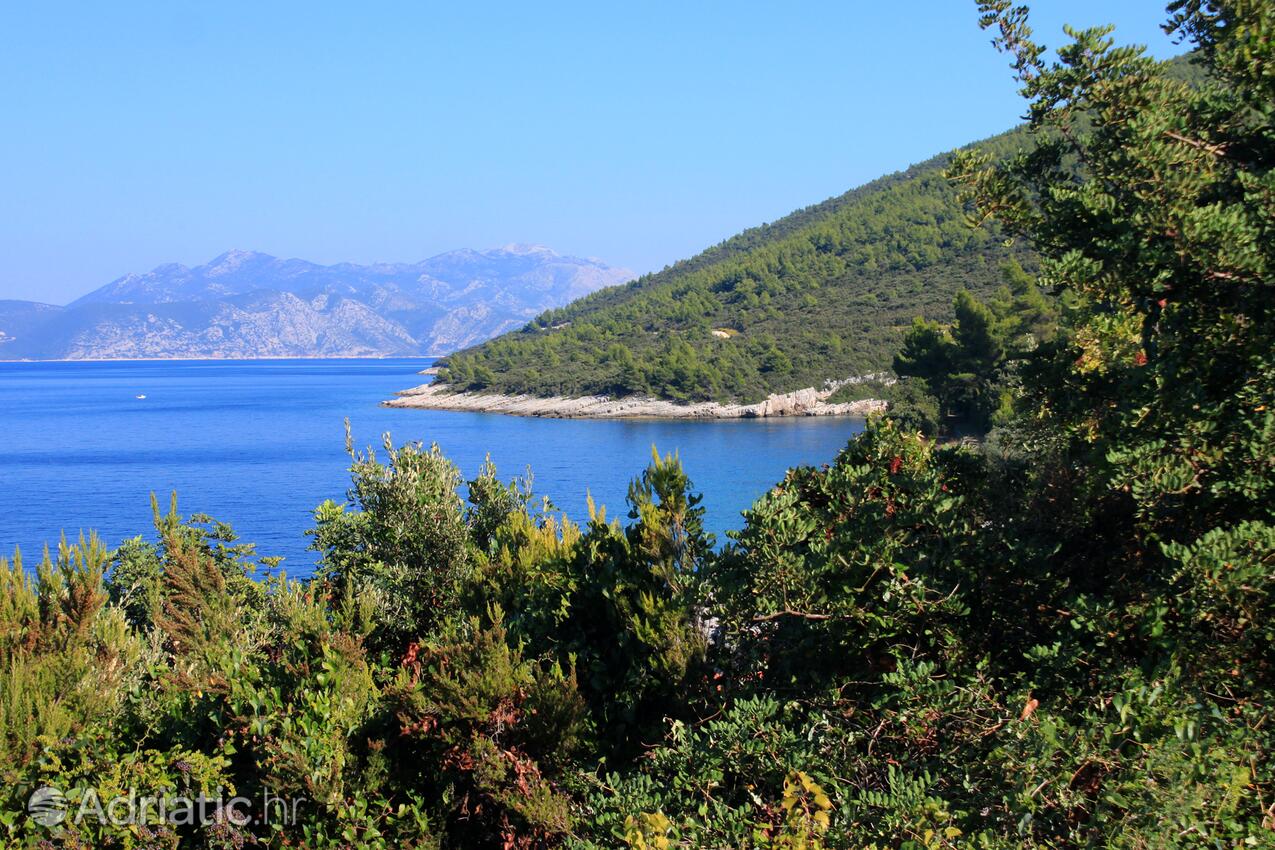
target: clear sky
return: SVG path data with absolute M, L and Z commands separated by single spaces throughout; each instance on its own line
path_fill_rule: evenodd
M 291 0 L 119 2 L 41 0 L 0 5 L 0 296 L 63 303 L 124 273 L 172 261 L 197 264 L 233 247 L 325 262 L 414 261 L 453 248 L 534 242 L 641 271 L 657 269 L 736 233 L 947 149 L 1009 128 L 1024 111 L 1006 64 L 977 25 L 976 4 L 960 0 L 580 3 L 396 2 L 335 3 Z M 1120 40 L 1147 44 L 1158 57 L 1182 52 L 1159 29 L 1165 4 L 1143 0 L 1040 0 L 1033 4 L 1037 36 L 1052 47 L 1062 41 L 1061 24 L 1115 23 Z

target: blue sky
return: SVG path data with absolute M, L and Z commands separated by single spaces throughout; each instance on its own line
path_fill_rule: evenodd
M 1006 65 L 977 26 L 974 2 L 931 0 L 892 3 L 830 2 L 463 3 L 185 2 L 41 2 L 5 4 L 0 23 L 0 296 L 63 303 L 128 271 L 142 271 L 164 262 L 200 263 L 233 246 L 325 262 L 412 261 L 454 248 L 535 242 L 642 271 L 658 269 L 737 232 L 1016 123 L 1023 110 Z M 1119 40 L 1147 44 L 1158 57 L 1182 52 L 1160 30 L 1163 2 L 1044 0 L 1033 4 L 1037 36 L 1051 46 L 1062 42 L 1061 24 L 1116 23 Z

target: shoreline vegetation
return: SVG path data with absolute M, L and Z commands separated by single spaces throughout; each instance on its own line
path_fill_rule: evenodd
M 837 389 L 833 387 L 822 390 L 807 388 L 790 393 L 774 394 L 755 404 L 723 404 L 715 402 L 699 402 L 683 404 L 647 396 L 613 397 L 601 395 L 573 397 L 557 396 L 514 395 L 471 391 L 455 391 L 447 385 L 431 383 L 396 393 L 396 398 L 381 402 L 386 407 L 492 413 L 531 417 L 608 419 L 643 418 L 716 420 L 816 416 L 864 417 L 884 410 L 887 402 L 877 399 L 862 399 L 845 402 L 828 402 Z

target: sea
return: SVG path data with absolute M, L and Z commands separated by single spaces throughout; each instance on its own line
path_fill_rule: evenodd
M 63 535 L 72 540 L 93 530 L 111 547 L 134 535 L 153 539 L 151 493 L 165 506 L 174 492 L 182 515 L 201 513 L 232 525 L 243 541 L 256 543 L 258 555 L 280 556 L 289 577 L 311 575 L 317 557 L 308 547 L 314 509 L 326 499 L 344 501 L 349 487 L 349 457 L 345 454 L 344 421 L 349 419 L 356 447 L 380 446 L 386 433 L 397 443 L 436 443 L 469 479 L 489 456 L 505 479 L 531 471 L 535 492 L 549 498 L 556 509 L 583 524 L 588 494 L 613 517 L 625 518 L 627 485 L 648 464 L 652 449 L 678 453 L 706 509 L 706 525 L 722 545 L 730 530 L 742 527 L 741 513 L 795 466 L 827 464 L 864 425 L 860 420 L 834 418 L 710 421 L 652 420 L 568 420 L 387 408 L 379 405 L 396 391 L 428 381 L 418 373 L 432 361 L 416 358 L 225 361 L 0 362 L 0 555 L 11 556 L 20 547 L 28 568 Z

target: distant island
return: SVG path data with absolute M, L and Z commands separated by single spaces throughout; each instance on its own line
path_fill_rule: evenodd
M 540 313 L 635 275 L 597 260 L 565 256 L 538 245 L 509 245 L 495 250 L 454 250 L 417 263 L 351 264 L 323 265 L 248 251 L 229 251 L 198 267 L 167 263 L 143 274 L 128 274 L 63 307 L 27 301 L 0 301 L 0 360 L 40 360 L 315 357 L 362 357 L 432 355 L 470 346 L 524 324 Z

